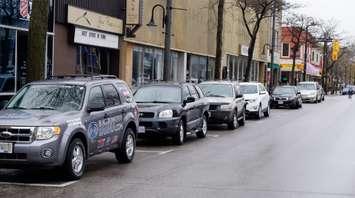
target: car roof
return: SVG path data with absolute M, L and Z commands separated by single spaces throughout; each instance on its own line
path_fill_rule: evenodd
M 126 84 L 125 83 L 124 81 L 120 80 L 115 76 L 104 75 L 92 76 L 79 76 L 72 75 L 74 76 L 56 76 L 50 77 L 50 79 L 38 81 L 35 81 L 29 84 L 34 84 L 39 85 L 43 84 L 44 85 L 54 84 L 58 84 L 69 85 L 67 84 L 74 85 L 85 86 L 98 84 L 111 83 L 117 83 L 117 82 Z
M 297 83 L 299 84 L 317 84 L 317 82 L 311 81 L 306 81 L 302 82 Z
M 146 84 L 139 87 L 138 88 L 144 87 L 159 86 L 165 86 L 180 87 L 184 85 L 194 85 L 193 83 L 185 82 L 155 82 L 147 84 Z
M 206 81 L 199 84 L 205 85 L 208 84 L 229 84 L 233 85 L 239 83 L 235 81 L 236 82 L 232 81 L 224 81 L 220 80 L 222 81 Z
M 239 84 L 244 85 L 258 85 L 262 83 L 257 82 L 242 82 Z

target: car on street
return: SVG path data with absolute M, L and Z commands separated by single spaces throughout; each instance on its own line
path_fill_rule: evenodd
M 204 82 L 198 85 L 202 90 L 207 98 L 210 105 L 209 111 L 211 116 L 207 123 L 212 124 L 227 124 L 229 129 L 233 130 L 240 126 L 244 126 L 246 117 L 246 103 L 243 96 L 240 92 L 238 83 L 234 82 L 222 81 L 213 81 L 209 82 Z
M 248 82 L 246 83 L 240 83 L 240 91 L 243 95 L 247 103 L 246 110 L 246 114 L 249 116 L 255 116 L 259 119 L 261 119 L 264 114 L 265 118 L 270 116 L 270 96 L 263 84 L 256 82 Z
M 207 134 L 207 122 L 209 118 L 209 104 L 205 99 L 202 91 L 196 85 L 188 83 L 157 83 L 148 85 L 138 88 L 134 94 L 135 101 L 138 103 L 139 109 L 139 136 L 142 137 L 149 136 L 172 137 L 175 144 L 182 145 L 185 141 L 187 135 L 194 134 L 199 138 L 204 138 Z
M 303 102 L 307 102 L 320 103 L 322 100 L 322 94 L 321 87 L 318 82 L 313 82 L 309 81 L 311 82 L 300 82 L 297 86 L 301 93 L 301 95 Z
M 277 86 L 273 91 L 271 97 L 271 107 L 274 108 L 285 107 L 290 108 L 297 109 L 302 107 L 302 100 L 300 91 L 294 86 Z
M 85 171 L 88 158 L 104 152 L 113 152 L 118 162 L 125 163 L 131 162 L 135 156 L 136 136 L 138 125 L 138 109 L 131 92 L 125 82 L 118 79 L 114 76 L 57 76 L 50 79 L 31 83 L 24 86 L 8 103 L 0 113 L 0 167 L 15 168 L 25 168 L 29 166 L 41 166 L 62 167 L 70 179 L 80 179 Z

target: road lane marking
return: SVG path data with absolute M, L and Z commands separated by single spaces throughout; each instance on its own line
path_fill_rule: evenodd
M 59 188 L 63 188 L 69 186 L 78 182 L 79 181 L 69 181 L 71 182 L 67 182 L 59 184 L 49 184 L 33 183 L 25 183 L 9 182 L 0 182 L 0 185 L 11 185 L 22 186 L 39 187 L 48 187 Z
M 173 149 L 169 150 L 165 150 L 161 151 L 155 150 L 136 150 L 136 152 L 141 153 L 152 153 L 160 155 L 163 155 L 176 151 Z
M 207 137 L 218 138 L 219 138 L 219 135 L 208 134 Z
M 170 150 L 164 151 L 159 153 L 159 155 L 163 155 L 176 151 L 172 149 Z

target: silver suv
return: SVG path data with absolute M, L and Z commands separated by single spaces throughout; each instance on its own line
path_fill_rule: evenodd
M 63 167 L 70 179 L 78 179 L 84 174 L 87 158 L 105 152 L 113 152 L 119 162 L 126 163 L 131 162 L 134 158 L 136 143 L 136 135 L 138 127 L 138 110 L 131 91 L 125 83 L 113 76 L 62 76 L 43 81 L 30 83 L 20 90 L 10 101 L 0 113 L 0 167 L 7 168 L 25 168 L 29 166 L 59 166 Z

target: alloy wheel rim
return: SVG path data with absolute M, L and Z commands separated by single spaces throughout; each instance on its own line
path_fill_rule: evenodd
M 238 120 L 236 114 L 234 114 L 233 119 L 233 124 L 235 128 L 236 128 L 238 124 Z
M 204 117 L 203 122 L 202 131 L 205 136 L 207 133 L 207 122 L 205 118 Z
M 260 114 L 262 114 L 261 107 L 262 106 L 259 106 L 259 110 L 258 114 L 259 112 L 259 117 L 263 116 Z
M 182 124 L 180 127 L 180 133 L 179 131 L 180 135 L 180 142 L 183 142 L 184 140 L 184 128 Z
M 80 145 L 76 145 L 73 150 L 72 157 L 72 170 L 73 170 L 75 174 L 79 174 L 82 170 L 84 161 L 84 158 L 83 151 Z
M 134 151 L 134 140 L 132 135 L 130 133 L 127 137 L 126 144 L 126 153 L 128 157 L 131 157 L 133 155 Z

